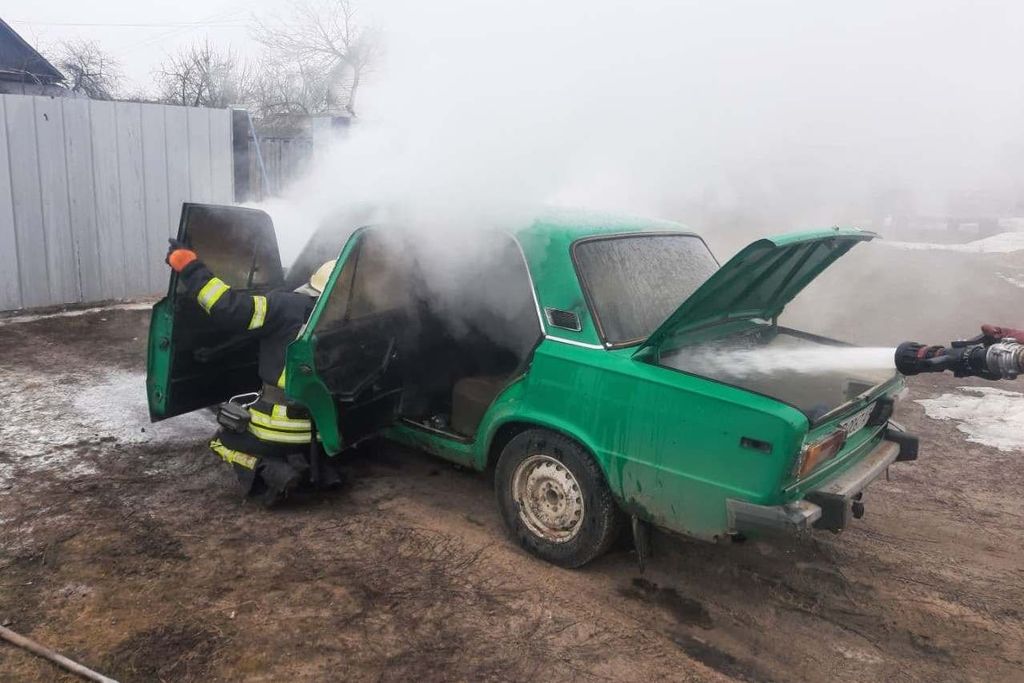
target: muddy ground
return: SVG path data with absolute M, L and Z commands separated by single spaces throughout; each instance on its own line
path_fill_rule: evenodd
M 902 421 L 922 438 L 922 460 L 893 467 L 891 481 L 879 480 L 867 494 L 867 516 L 844 533 L 713 546 L 657 535 L 653 562 L 642 576 L 628 542 L 582 571 L 557 570 L 521 552 L 505 536 L 488 479 L 395 446 L 365 449 L 348 457 L 349 483 L 340 491 L 271 512 L 239 497 L 230 472 L 204 449 L 214 427 L 208 416 L 181 418 L 152 428 L 145 420 L 143 383 L 147 313 L 141 309 L 109 311 L 0 325 L 0 622 L 122 681 L 312 680 L 505 680 L 988 681 L 1024 680 L 1024 469 L 1020 452 L 1006 452 L 968 442 L 952 423 L 932 420 L 913 401 L 903 404 Z M 0 643 L 0 681 L 71 680 L 46 662 Z M 965 381 L 939 376 L 911 382 L 914 399 L 951 391 Z

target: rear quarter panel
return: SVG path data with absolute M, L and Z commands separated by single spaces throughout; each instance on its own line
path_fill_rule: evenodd
M 495 405 L 487 427 L 491 431 L 510 418 L 542 425 L 569 434 L 591 450 L 604 471 L 611 489 L 625 510 L 663 527 L 700 538 L 711 539 L 727 531 L 726 498 L 733 497 L 764 504 L 777 503 L 808 423 L 799 411 L 768 398 L 633 359 L 632 350 L 610 351 L 572 346 L 548 339 L 537 348 L 530 370 L 516 393 L 514 406 Z M 772 443 L 772 452 L 764 453 L 740 445 L 742 436 Z

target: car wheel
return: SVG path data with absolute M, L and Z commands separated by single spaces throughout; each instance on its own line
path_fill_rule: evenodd
M 623 523 L 623 518 L 599 467 L 589 453 L 574 441 L 562 435 L 543 429 L 532 429 L 517 435 L 503 448 L 495 472 L 497 501 L 503 518 L 511 533 L 523 548 L 542 559 L 563 567 L 578 568 L 604 553 L 615 542 Z

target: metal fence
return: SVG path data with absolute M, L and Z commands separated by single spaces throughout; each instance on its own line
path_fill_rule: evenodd
M 255 142 L 250 139 L 248 157 L 250 165 L 248 196 L 253 200 L 261 200 L 266 198 L 267 194 L 278 195 L 289 183 L 302 175 L 308 168 L 313 156 L 313 139 L 308 136 L 259 136 L 259 149 L 262 156 L 263 170 L 259 168 Z M 260 179 L 263 172 L 267 173 L 265 181 Z
M 0 95 L 0 311 L 24 308 L 135 297 L 157 293 L 164 288 L 168 276 L 163 262 L 167 237 L 176 232 L 182 201 L 229 203 L 233 201 L 232 125 L 229 110 L 18 95 Z

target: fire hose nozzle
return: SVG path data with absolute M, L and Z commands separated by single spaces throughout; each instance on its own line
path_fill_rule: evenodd
M 895 366 L 900 373 L 907 376 L 917 375 L 923 372 L 937 372 L 947 369 L 944 367 L 937 367 L 937 364 L 929 362 L 935 359 L 941 360 L 945 358 L 946 347 L 940 346 L 928 346 L 915 342 L 907 341 L 898 346 L 895 353 Z
M 915 342 L 904 342 L 897 347 L 894 358 L 896 369 L 903 375 L 910 376 L 922 373 L 950 371 L 957 377 L 974 376 L 992 380 L 1013 379 L 1024 373 L 1024 345 L 1014 339 L 1003 339 L 998 341 L 990 340 L 984 341 L 972 340 L 965 342 L 954 342 L 947 346 L 928 346 Z

